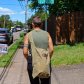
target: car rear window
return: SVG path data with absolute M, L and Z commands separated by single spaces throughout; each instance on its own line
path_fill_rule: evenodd
M 6 33 L 6 31 L 0 30 L 0 33 Z
M 7 30 L 0 30 L 0 33 L 9 33 L 9 31 Z

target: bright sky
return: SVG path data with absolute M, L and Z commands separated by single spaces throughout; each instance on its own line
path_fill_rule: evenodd
M 25 1 L 20 2 L 17 0 L 0 0 L 0 17 L 2 15 L 6 15 L 6 14 L 10 15 L 11 20 L 15 21 L 19 20 L 17 21 L 25 22 Z M 28 9 L 28 16 L 27 14 L 28 18 L 33 14 L 34 13 L 30 11 L 32 10 Z

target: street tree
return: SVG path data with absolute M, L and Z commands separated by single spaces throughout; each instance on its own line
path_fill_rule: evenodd
M 2 28 L 6 27 L 7 28 L 11 28 L 11 27 L 13 24 L 11 20 L 10 21 L 10 16 L 8 15 L 3 15 L 1 16 L 0 17 L 0 27 Z
M 54 4 L 48 4 L 48 8 L 49 14 L 53 14 L 58 15 L 63 14 L 67 12 L 78 11 L 84 11 L 84 0 L 54 0 Z M 29 0 L 31 1 L 30 6 L 31 9 L 36 9 L 36 10 L 40 7 L 42 7 L 46 4 L 42 5 L 40 5 L 38 4 L 38 0 Z

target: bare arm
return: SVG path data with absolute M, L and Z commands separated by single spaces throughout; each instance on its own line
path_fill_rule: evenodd
M 25 58 L 27 59 L 28 57 L 28 34 L 26 34 L 24 38 L 24 42 L 23 53 Z
M 54 48 L 53 50 L 53 44 L 50 34 L 48 34 L 49 42 L 48 40 L 49 44 L 49 48 L 50 56 L 51 58 L 53 53 Z

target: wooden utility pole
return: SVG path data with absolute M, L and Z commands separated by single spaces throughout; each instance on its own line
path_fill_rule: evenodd
M 3 26 L 5 29 L 5 25 L 6 21 L 5 23 L 6 18 L 5 20 L 5 14 L 4 16 L 4 26 Z
M 28 8 L 28 0 L 25 0 L 25 28 L 27 28 L 27 16 L 28 18 L 27 14 L 28 10 L 27 12 Z
M 45 10 L 44 8 L 45 12 L 45 29 L 47 32 L 47 14 L 46 16 L 47 12 L 47 9 L 49 8 L 47 8 L 49 4 L 54 4 L 54 0 L 38 0 L 38 3 L 45 6 Z
M 25 28 L 27 28 L 27 17 L 28 5 L 28 0 L 17 0 L 20 1 L 25 1 Z

